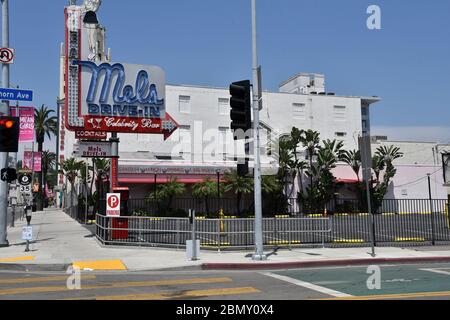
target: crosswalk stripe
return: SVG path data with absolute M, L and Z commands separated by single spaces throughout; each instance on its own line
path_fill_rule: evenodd
M 67 280 L 69 276 L 57 276 L 53 277 L 49 277 L 27 278 L 5 279 L 0 279 L 0 285 L 9 284 L 18 284 L 35 283 L 54 282 L 61 281 L 65 281 Z M 96 279 L 96 276 L 91 275 L 82 276 L 82 281 L 85 280 L 92 280 Z
M 102 285 L 98 285 L 82 286 L 80 291 L 90 290 L 107 289 L 138 287 L 168 286 L 175 285 L 203 284 L 218 283 L 223 283 L 232 282 L 232 279 L 228 278 L 195 278 L 193 279 L 169 280 L 163 280 L 139 282 L 123 282 L 111 283 Z M 12 288 L 8 289 L 0 290 L 0 295 L 11 295 L 26 294 L 39 293 L 60 292 L 71 291 L 65 286 L 49 286 L 47 287 L 40 287 L 18 288 Z
M 148 294 L 124 295 L 120 296 L 103 296 L 88 298 L 82 298 L 79 300 L 123 300 L 127 301 L 132 300 L 157 300 L 180 299 L 193 298 L 204 297 L 219 296 L 260 293 L 261 291 L 252 287 L 242 287 L 240 288 L 222 288 L 218 289 L 196 290 L 187 291 L 180 294 L 178 293 L 164 292 L 160 293 Z

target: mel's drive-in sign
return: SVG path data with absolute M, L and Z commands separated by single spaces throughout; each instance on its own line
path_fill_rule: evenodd
M 120 217 L 120 201 L 121 195 L 119 194 L 107 194 L 107 206 L 106 215 L 109 217 Z

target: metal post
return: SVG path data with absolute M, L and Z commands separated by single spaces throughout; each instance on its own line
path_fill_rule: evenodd
M 88 222 L 88 196 L 89 198 L 88 191 L 88 186 L 89 168 L 89 163 L 88 165 L 89 160 L 87 158 L 86 163 L 86 174 L 85 187 L 86 191 L 85 208 L 85 223 L 87 226 Z
M 0 247 L 5 247 L 10 245 L 7 239 L 7 223 L 8 201 L 8 183 L 0 181 Z M 2 46 L 7 48 L 9 45 L 9 0 L 1 0 L 2 10 Z M 2 86 L 5 88 L 9 88 L 10 84 L 9 65 L 4 63 L 2 66 Z M 7 167 L 8 163 L 8 153 L 0 153 L 0 169 Z M 9 104 L 10 103 L 6 102 L 7 108 L 5 114 L 8 115 L 10 114 L 9 108 Z
M 194 261 L 198 260 L 197 257 L 197 248 L 196 243 L 197 245 L 196 232 L 196 214 L 195 210 L 190 210 L 191 217 L 192 221 L 191 235 L 192 243 L 192 261 Z
M 431 214 L 431 218 L 432 236 L 432 244 L 434 247 L 435 243 L 435 227 L 434 212 L 432 196 L 431 185 L 431 174 L 427 174 L 428 179 L 429 197 Z
M 257 46 L 257 32 L 256 9 L 256 0 L 252 0 L 252 30 L 253 64 L 253 101 L 254 129 L 253 139 L 254 141 L 254 180 L 255 202 L 255 246 L 256 251 L 253 256 L 253 260 L 265 260 L 268 258 L 264 255 L 263 238 L 262 218 L 261 179 L 260 147 L 259 115 L 260 99 L 261 94 L 259 91 L 259 80 Z

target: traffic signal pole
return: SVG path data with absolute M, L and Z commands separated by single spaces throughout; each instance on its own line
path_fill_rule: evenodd
M 0 181 L 0 247 L 4 247 L 9 245 L 7 238 L 7 219 L 8 197 L 8 183 L 6 182 Z M 2 18 L 2 47 L 7 48 L 9 47 L 9 0 L 1 0 Z M 5 88 L 9 88 L 10 84 L 9 64 L 2 64 L 2 86 Z M 0 169 L 7 168 L 8 166 L 8 153 L 2 152 L 4 153 L 0 153 Z M 6 102 L 7 108 L 5 114 L 8 115 L 10 114 L 9 109 L 9 104 L 10 103 Z
M 257 45 L 257 33 L 256 10 L 256 0 L 252 0 L 252 30 L 253 64 L 253 113 L 254 117 L 253 122 L 253 127 L 254 135 L 253 133 L 254 147 L 254 184 L 255 206 L 255 246 L 256 251 L 253 256 L 253 260 L 265 260 L 268 258 L 264 255 L 263 240 L 262 213 L 262 203 L 261 170 L 260 145 L 259 114 L 259 109 L 261 96 L 262 92 L 259 92 L 260 85 L 259 85 Z

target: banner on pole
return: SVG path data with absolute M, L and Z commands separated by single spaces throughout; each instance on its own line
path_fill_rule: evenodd
M 35 119 L 34 116 L 35 111 L 34 107 L 19 107 L 19 114 L 17 116 L 16 107 L 10 107 L 11 116 L 15 117 L 20 116 L 20 130 L 19 143 L 29 143 L 34 142 Z
M 34 168 L 32 168 L 33 156 L 33 152 L 29 151 L 24 151 L 23 164 L 23 169 L 33 170 L 35 172 L 41 172 L 41 164 L 42 160 L 41 153 L 39 152 L 34 152 Z

